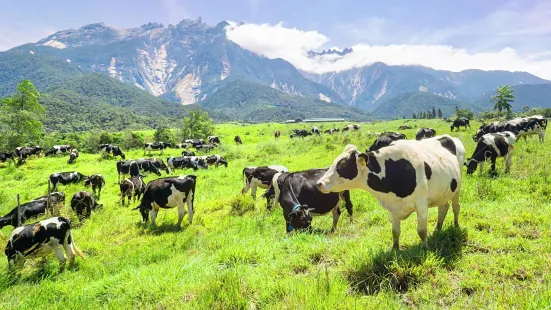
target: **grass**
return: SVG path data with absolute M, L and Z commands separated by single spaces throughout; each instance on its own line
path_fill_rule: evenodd
M 20 193 L 22 202 L 46 194 L 48 174 L 55 172 L 76 170 L 84 174 L 103 173 L 107 181 L 101 200 L 105 208 L 81 223 L 70 209 L 70 199 L 76 191 L 83 189 L 81 185 L 61 187 L 68 197 L 61 214 L 72 218 L 74 241 L 87 256 L 86 262 L 77 257 L 77 267 L 60 274 L 55 256 L 28 261 L 18 276 L 8 276 L 6 259 L 0 260 L 0 309 L 48 308 L 55 309 L 131 308 L 144 309 L 285 309 L 446 308 L 502 308 L 543 309 L 551 305 L 551 203 L 550 140 L 541 145 L 535 137 L 517 142 L 511 172 L 505 175 L 503 160 L 497 160 L 498 177 L 490 177 L 487 173 L 464 177 L 461 200 L 460 229 L 453 228 L 451 211 L 441 232 L 429 236 L 429 252 L 422 249 L 416 231 L 416 219 L 413 215 L 402 223 L 401 251 L 392 251 L 391 225 L 387 213 L 370 194 L 357 190 L 351 192 L 356 221 L 350 223 L 345 211 L 335 233 L 330 233 L 332 218 L 328 216 L 314 218 L 314 232 L 286 234 L 284 219 L 279 208 L 267 212 L 265 200 L 241 196 L 243 167 L 251 165 L 282 164 L 292 171 L 328 166 L 349 142 L 366 149 L 374 139 L 371 133 L 397 129 L 400 124 L 434 127 L 439 134 L 449 133 L 449 124 L 436 120 L 404 121 L 362 125 L 361 131 L 295 140 L 289 139 L 288 130 L 307 126 L 270 124 L 254 125 L 218 125 L 216 132 L 222 139 L 223 147 L 215 151 L 229 160 L 229 167 L 197 172 L 198 178 L 194 223 L 190 225 L 185 217 L 182 230 L 176 229 L 177 210 L 160 210 L 156 228 L 142 224 L 139 212 L 120 205 L 114 160 L 100 159 L 100 154 L 81 154 L 74 166 L 68 166 L 65 158 L 34 158 L 18 169 L 7 163 L 0 170 L 0 213 L 5 214 L 16 205 L 16 195 Z M 470 138 L 477 126 L 473 124 L 472 129 L 451 134 L 462 139 L 470 157 L 475 145 Z M 430 208 L 429 225 L 435 227 L 437 208 Z M 128 151 L 128 158 L 142 158 L 143 150 Z M 236 146 L 233 142 L 234 135 L 241 135 L 244 145 Z M 161 158 L 177 155 L 181 151 L 168 149 Z M 272 134 L 278 128 L 283 133 L 277 142 Z M 414 137 L 415 129 L 403 131 L 410 138 Z M 2 230 L 7 236 L 13 228 L 7 227 Z M 157 177 L 149 174 L 147 181 Z M 178 171 L 175 175 L 189 173 Z

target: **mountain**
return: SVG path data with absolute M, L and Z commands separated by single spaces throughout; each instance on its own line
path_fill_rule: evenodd
M 215 111 L 221 115 L 225 115 L 225 121 L 236 120 L 247 122 L 264 122 L 283 121 L 288 119 L 326 117 L 341 117 L 348 120 L 363 121 L 370 119 L 366 112 L 352 107 L 347 107 L 340 104 L 327 102 L 316 98 L 306 98 L 294 95 L 286 94 L 273 88 L 255 83 L 239 80 L 235 80 L 228 83 L 222 88 L 218 90 L 200 104 L 206 111 Z
M 473 109 L 472 105 L 468 103 L 464 103 L 427 92 L 404 92 L 388 100 L 382 105 L 377 108 L 373 113 L 374 116 L 381 119 L 403 118 L 401 117 L 412 118 L 413 113 L 426 112 L 434 106 L 436 110 L 440 109 L 442 111 L 443 117 L 448 117 L 455 113 L 456 107 L 463 109 Z
M 489 89 L 494 89 L 502 85 L 537 84 L 550 82 L 525 72 L 468 70 L 457 72 L 438 70 L 420 66 L 390 66 L 383 63 L 375 63 L 366 67 L 352 69 L 337 73 L 327 73 L 319 75 L 304 74 L 309 78 L 330 88 L 340 95 L 346 103 L 370 111 L 375 111 L 387 101 L 400 94 L 420 91 L 435 94 L 445 98 L 472 102 Z
M 103 72 L 118 80 L 131 84 L 152 94 L 185 104 L 200 102 L 224 85 L 224 80 L 230 77 L 263 84 L 293 95 L 310 96 L 340 102 L 340 96 L 328 88 L 303 77 L 290 63 L 281 59 L 269 59 L 255 54 L 242 48 L 226 38 L 227 22 L 222 22 L 215 26 L 210 26 L 198 20 L 184 20 L 178 24 L 166 27 L 157 23 L 149 23 L 137 28 L 121 29 L 110 27 L 102 23 L 87 25 L 75 30 L 71 29 L 57 32 L 33 44 L 28 44 L 9 50 L 4 57 L 26 55 L 38 56 L 45 55 L 54 56 L 63 61 L 71 64 L 85 72 Z
M 515 98 L 512 104 L 512 110 L 516 112 L 520 112 L 524 106 L 528 106 L 531 108 L 551 108 L 551 83 L 545 83 L 543 84 L 530 84 L 516 85 L 511 87 L 514 91 Z M 490 101 L 491 97 L 497 93 L 494 89 L 486 92 L 475 101 L 476 105 L 479 106 L 484 110 L 493 110 L 493 105 Z

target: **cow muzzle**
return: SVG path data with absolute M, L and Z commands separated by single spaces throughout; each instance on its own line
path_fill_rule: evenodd
M 325 184 L 321 181 L 318 181 L 316 185 L 317 189 L 321 192 L 325 194 L 330 192 L 329 188 L 327 188 Z

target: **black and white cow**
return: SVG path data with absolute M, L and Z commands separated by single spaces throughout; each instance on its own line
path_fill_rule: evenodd
M 304 137 L 312 135 L 312 132 L 306 131 L 308 130 L 300 129 L 295 129 L 291 135 L 290 134 L 290 138 L 298 137 L 300 138 L 304 138 Z
M 141 176 L 132 176 L 132 177 L 125 179 L 121 182 L 119 186 L 120 190 L 122 205 L 124 206 L 125 196 L 129 205 L 130 202 L 131 197 L 135 203 L 136 199 L 139 200 L 144 192 L 146 186 Z
M 388 146 L 394 141 L 406 139 L 408 138 L 403 134 L 395 132 L 385 132 L 380 135 L 373 143 L 368 149 L 367 152 L 371 152 L 382 148 Z
M 168 168 L 164 163 L 164 162 L 159 163 L 158 161 L 153 161 L 149 159 L 139 158 L 141 159 L 136 160 L 141 172 L 151 172 L 157 175 L 157 176 L 161 176 L 161 173 L 158 167 L 159 166 L 161 166 L 161 163 L 168 175 L 169 171 Z
M 183 151 L 181 155 L 184 156 L 195 156 L 197 155 L 193 152 L 187 151 Z
M 431 138 L 435 136 L 436 135 L 436 131 L 434 129 L 430 128 L 419 128 L 416 133 L 416 140 L 421 140 L 427 138 Z
M 355 130 L 355 131 L 360 129 L 360 125 L 358 124 L 353 124 L 355 125 L 348 124 L 350 125 L 346 125 L 342 130 L 344 133 L 344 131 L 348 131 Z
M 45 156 L 55 155 L 64 154 L 70 152 L 71 148 L 71 146 L 67 145 L 57 145 L 55 146 L 54 146 L 47 151 L 45 152 Z
M 98 197 L 98 200 L 101 196 L 102 187 L 105 185 L 106 182 L 102 174 L 95 174 L 90 176 L 85 180 L 84 186 L 87 187 L 92 186 L 92 193 Z M 97 194 L 96 192 L 97 189 Z
M 111 144 L 102 144 L 99 146 L 99 150 L 104 154 L 110 154 L 115 158 L 116 156 L 120 156 L 123 160 L 125 159 L 125 155 L 120 148 L 121 147 Z
M 320 130 L 317 126 L 312 126 L 311 131 L 313 134 L 320 135 L 321 131 Z
M 339 129 L 337 128 L 330 128 L 332 129 L 325 130 L 324 133 L 333 134 L 336 132 L 339 132 Z
M 448 135 L 443 135 L 418 141 L 414 140 L 399 140 L 375 152 L 359 153 L 354 145 L 347 145 L 342 154 L 337 157 L 325 175 L 320 178 L 317 184 L 320 191 L 325 193 L 342 191 L 357 188 L 369 191 L 391 215 L 393 236 L 393 247 L 398 250 L 401 221 L 406 219 L 411 213 L 416 212 L 418 221 L 418 234 L 424 247 L 428 249 L 427 238 L 428 207 L 438 206 L 438 218 L 436 229 L 440 231 L 451 200 L 454 213 L 454 225 L 459 226 L 459 215 L 460 207 L 459 200 L 462 181 L 462 168 L 465 156 L 465 150 L 461 141 Z
M 234 142 L 237 144 L 241 144 L 243 143 L 240 137 L 241 136 L 235 136 L 234 138 Z
M 141 173 L 140 168 L 138 164 L 135 160 L 118 160 L 116 164 L 117 171 L 118 175 L 118 182 L 120 182 L 120 177 L 122 174 L 123 178 L 128 174 L 131 176 L 139 176 Z
M 71 231 L 71 224 L 69 219 L 62 217 L 54 217 L 42 221 L 15 228 L 10 235 L 5 250 L 10 268 L 16 267 L 22 268 L 26 259 L 34 257 L 42 257 L 54 252 L 60 263 L 60 271 L 64 270 L 67 258 L 72 266 L 74 264 L 75 256 L 78 255 L 84 260 L 85 256 L 77 247 L 74 242 Z
M 247 193 L 250 187 L 251 191 L 251 195 L 253 199 L 256 199 L 256 193 L 257 187 L 268 189 L 271 185 L 272 179 L 276 173 L 281 173 L 288 172 L 288 169 L 286 167 L 278 165 L 269 165 L 271 166 L 249 167 L 244 168 L 242 173 L 244 180 L 244 186 L 241 192 L 243 195 Z
M 523 137 L 526 142 L 527 136 L 536 134 L 539 136 L 540 142 L 544 141 L 546 126 L 547 128 L 547 120 L 541 116 L 536 115 L 536 116 L 521 118 L 516 118 L 511 120 L 499 122 L 494 122 L 487 125 L 482 125 L 473 136 L 473 140 L 477 143 L 483 135 L 490 133 L 496 133 L 508 131 L 514 133 L 517 139 Z
M 271 187 L 264 195 L 267 199 L 268 206 L 272 206 L 272 202 L 279 203 L 282 207 L 285 220 L 287 234 L 295 229 L 305 229 L 311 226 L 312 216 L 325 215 L 332 211 L 333 219 L 332 232 L 336 229 L 339 217 L 341 213 L 339 203 L 343 200 L 352 221 L 353 215 L 352 204 L 350 198 L 349 191 L 346 190 L 341 193 L 323 193 L 318 190 L 317 185 L 317 181 L 326 173 L 328 169 L 311 169 L 303 171 L 291 173 L 277 173 L 273 178 Z
M 405 130 L 412 129 L 412 127 L 408 125 L 402 125 L 398 127 L 398 130 Z
M 280 137 L 281 133 L 279 130 L 277 130 L 274 132 L 274 136 L 276 139 Z
M 161 142 L 157 142 L 153 143 L 145 143 L 144 146 L 144 154 L 147 152 L 151 153 L 153 151 L 160 151 L 160 154 L 162 154 L 165 149 L 173 146 L 169 143 Z
M 469 118 L 461 117 L 453 121 L 453 122 L 450 128 L 453 133 L 454 128 L 457 128 L 457 131 L 459 131 L 460 127 L 464 127 L 465 131 L 466 130 L 468 126 L 470 128 Z
M 214 144 L 202 144 L 200 145 L 196 145 L 195 147 L 197 151 L 203 151 L 208 152 L 213 150 L 217 146 Z
M 196 147 L 197 145 L 201 145 L 205 144 L 205 141 L 202 139 L 186 139 L 183 144 L 183 145 L 185 148 Z
M 215 165 L 215 167 L 218 167 L 219 165 L 223 165 L 226 167 L 228 166 L 228 162 L 222 157 L 219 155 L 211 155 L 204 157 L 205 162 L 210 166 Z
M 78 158 L 79 154 L 77 149 L 72 149 L 67 162 L 69 164 L 73 164 L 77 158 Z
M 170 169 L 175 170 L 179 168 L 182 169 L 191 169 L 195 170 L 202 169 L 208 169 L 208 166 L 206 162 L 203 158 L 195 156 L 184 156 L 180 157 L 171 157 L 167 158 L 167 162 Z
M 146 160 L 150 162 L 153 166 L 159 170 L 163 170 L 164 171 L 168 174 L 170 173 L 170 171 L 167 165 L 161 160 L 163 159 L 155 158 L 147 158 L 149 159 L 145 159 Z M 145 170 L 147 169 L 143 168 L 143 163 L 144 159 L 140 159 L 137 160 L 137 161 L 140 166 L 141 169 L 145 171 L 150 171 L 150 170 Z M 156 173 L 152 170 L 151 170 L 152 172 Z
M 192 224 L 194 209 L 193 205 L 196 185 L 196 175 L 184 175 L 186 176 L 163 178 L 157 179 L 149 182 L 146 187 L 143 197 L 139 206 L 133 209 L 135 210 L 139 209 L 142 216 L 143 221 L 147 222 L 151 216 L 152 226 L 156 225 L 156 217 L 160 208 L 178 208 L 178 219 L 177 226 L 181 228 L 181 223 L 186 212 L 184 207 L 187 203 L 189 216 L 189 223 Z
M 471 174 L 475 172 L 478 166 L 480 166 L 480 172 L 483 173 L 483 166 L 485 161 L 490 160 L 491 162 L 491 172 L 495 173 L 495 162 L 498 157 L 504 157 L 506 166 L 505 172 L 509 172 L 511 164 L 513 151 L 516 140 L 516 136 L 511 132 L 502 132 L 498 133 L 491 133 L 483 135 L 479 140 L 471 158 L 468 158 L 464 165 L 467 166 L 467 174 Z
M 56 190 L 57 186 L 57 184 L 67 185 L 68 184 L 76 184 L 86 179 L 88 177 L 76 171 L 74 172 L 68 172 L 54 173 L 49 176 L 49 183 L 50 181 L 53 186 L 52 190 Z
M 221 142 L 218 136 L 209 136 L 208 135 L 207 140 L 210 144 L 221 144 Z
M 103 207 L 103 204 L 98 204 L 91 194 L 86 191 L 79 191 L 72 196 L 71 203 L 71 208 L 79 217 L 81 219 L 90 217 L 92 210 L 97 210 Z
M 8 160 L 10 160 L 14 161 L 14 153 L 12 152 L 0 152 L 0 162 L 4 162 Z
M 49 202 L 48 200 L 48 196 L 43 196 L 32 200 L 26 203 L 20 204 L 19 208 L 17 207 L 13 208 L 9 213 L 4 216 L 0 218 L 0 230 L 4 227 L 10 225 L 14 227 L 17 227 L 24 223 L 28 220 L 39 216 L 47 213 L 48 205 L 51 208 L 59 204 L 63 204 L 65 201 L 65 194 L 62 192 L 52 192 L 49 196 Z M 18 209 L 19 211 L 19 219 L 18 216 Z
M 38 155 L 42 152 L 42 148 L 39 146 L 29 146 L 25 147 L 20 147 L 16 148 L 15 153 L 15 155 L 18 159 L 18 164 L 20 165 L 29 157 L 34 155 Z

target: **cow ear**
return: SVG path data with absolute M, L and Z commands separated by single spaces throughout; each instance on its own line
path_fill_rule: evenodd
M 355 149 L 357 149 L 355 145 L 349 144 L 345 147 L 344 152 L 346 152 L 351 153 L 355 151 L 357 150 Z
M 358 160 L 363 166 L 367 166 L 368 159 L 368 155 L 365 153 L 360 153 L 358 156 Z

